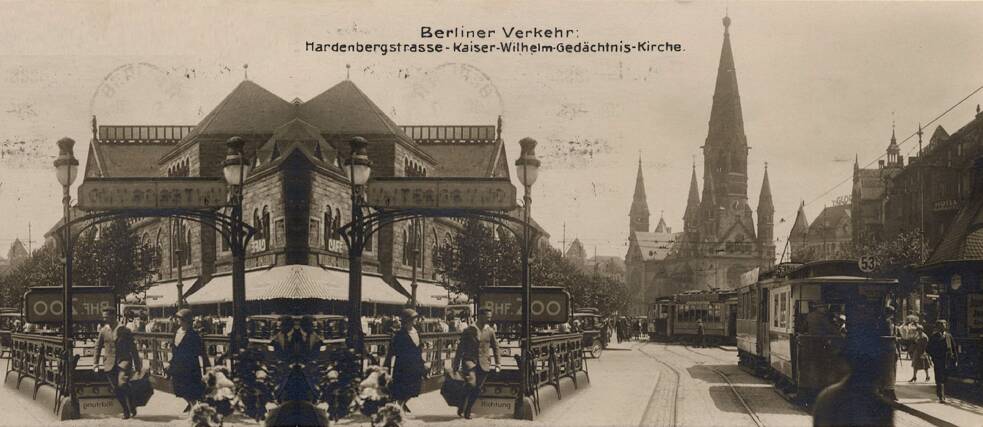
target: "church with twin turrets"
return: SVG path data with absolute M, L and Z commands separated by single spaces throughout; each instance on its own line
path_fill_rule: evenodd
M 629 210 L 629 248 L 626 255 L 626 282 L 633 297 L 633 312 L 644 315 L 648 303 L 655 298 L 689 290 L 704 290 L 714 288 L 733 288 L 740 285 L 741 275 L 756 268 L 766 269 L 773 265 L 775 258 L 773 228 L 774 210 L 766 164 L 755 213 L 748 204 L 748 145 L 745 132 L 729 31 L 731 19 L 725 16 L 723 43 L 710 115 L 708 135 L 701 149 L 704 161 L 702 196 L 700 191 L 694 162 L 681 232 L 673 233 L 661 216 L 655 230 L 649 231 L 649 211 L 640 158 L 632 204 Z M 754 221 L 754 212 L 757 216 L 757 228 Z

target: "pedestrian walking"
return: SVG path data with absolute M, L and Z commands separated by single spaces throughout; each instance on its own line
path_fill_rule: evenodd
M 119 325 L 115 309 L 104 309 L 102 313 L 104 325 L 99 331 L 96 343 L 93 363 L 95 372 L 104 372 L 116 397 L 123 409 L 123 418 L 128 419 L 136 415 L 136 407 L 132 404 L 129 393 L 128 383 L 135 371 L 142 370 L 142 361 L 139 355 L 131 332 L 123 325 Z
M 203 398 L 205 391 L 205 385 L 203 381 L 203 369 L 211 365 L 200 334 L 193 327 L 193 317 L 190 309 L 180 309 L 175 315 L 179 325 L 173 338 L 172 347 L 172 355 L 168 371 L 170 377 L 174 395 L 185 400 L 187 404 L 183 412 L 189 412 L 192 406 Z
M 422 354 L 420 337 L 415 327 L 415 322 L 418 316 L 417 312 L 411 308 L 404 308 L 400 314 L 400 321 L 401 327 L 394 335 L 390 343 L 384 364 L 386 368 L 392 367 L 392 381 L 390 385 L 390 395 L 401 404 L 404 410 L 411 412 L 406 403 L 412 398 L 419 395 L 423 378 L 427 374 Z
M 697 329 L 697 339 L 698 347 L 705 347 L 705 328 L 701 319 L 697 319 L 696 327 Z
M 479 397 L 481 389 L 490 372 L 500 372 L 500 356 L 495 329 L 491 326 L 492 314 L 491 309 L 483 308 L 478 311 L 476 326 L 469 327 L 473 332 L 474 338 L 462 336 L 463 349 L 460 348 L 455 356 L 454 366 L 462 367 L 462 373 L 469 385 L 469 392 L 463 410 L 459 410 L 458 415 L 470 420 L 473 406 Z
M 464 398 L 462 399 L 456 414 L 460 417 L 470 418 L 470 414 L 471 396 L 474 390 L 478 389 L 477 378 L 477 372 L 479 361 L 479 352 L 478 329 L 476 326 L 468 326 L 461 334 L 452 364 L 452 369 L 460 374 L 465 382 Z
M 926 351 L 928 343 L 928 337 L 925 333 L 923 327 L 919 326 L 915 329 L 915 333 L 910 335 L 913 337 L 909 342 L 908 347 L 909 355 L 912 365 L 913 371 L 913 375 L 909 383 L 917 382 L 917 374 L 919 370 L 925 370 L 925 381 L 930 381 L 931 377 L 929 370 L 932 366 L 931 360 Z
M 932 360 L 934 370 L 936 387 L 936 393 L 941 403 L 945 403 L 945 383 L 947 380 L 947 370 L 956 365 L 956 348 L 953 336 L 947 332 L 947 322 L 939 319 L 936 323 L 936 331 L 929 337 L 926 349 Z

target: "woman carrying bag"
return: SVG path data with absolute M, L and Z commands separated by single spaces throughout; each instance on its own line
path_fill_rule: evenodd
M 175 334 L 172 346 L 172 356 L 168 370 L 171 380 L 174 395 L 183 399 L 188 403 L 183 412 L 189 412 L 194 403 L 202 399 L 205 392 L 205 385 L 203 381 L 203 367 L 208 368 L 210 364 L 201 336 L 193 328 L 193 317 L 190 309 L 181 309 L 174 315 L 180 325 Z

